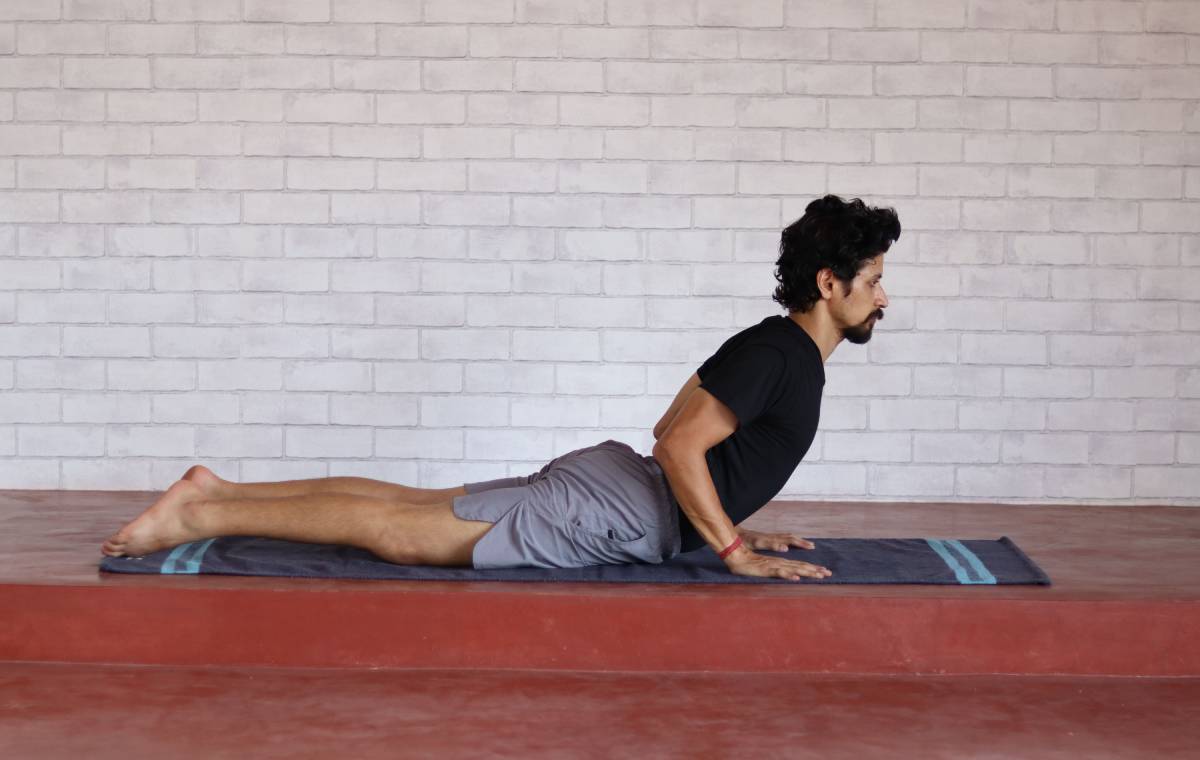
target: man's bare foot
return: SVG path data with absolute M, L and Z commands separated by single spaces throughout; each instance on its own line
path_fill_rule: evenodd
M 206 497 L 211 499 L 224 498 L 232 498 L 232 483 L 219 477 L 210 469 L 202 465 L 193 465 L 180 479 L 189 481 L 195 484 L 205 493 Z
M 201 538 L 188 518 L 188 503 L 207 498 L 203 490 L 191 480 L 180 480 L 175 483 L 147 510 L 107 539 L 101 551 L 108 556 L 141 556 Z

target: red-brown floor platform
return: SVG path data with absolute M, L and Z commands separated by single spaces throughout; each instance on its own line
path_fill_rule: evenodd
M 354 758 L 554 758 L 821 758 L 825 760 L 871 760 L 875 758 L 1062 760 L 1114 758 L 1193 758 L 1200 743 L 1200 679 L 974 676 L 864 676 L 860 675 L 407 671 L 181 668 L 0 663 L 0 749 L 11 760 L 118 760 L 159 757 L 175 760 Z
M 1012 538 L 1051 576 L 1053 586 L 792 585 L 532 584 L 489 582 L 366 581 L 219 576 L 132 576 L 98 572 L 102 540 L 158 498 L 146 492 L 0 491 L 0 661 L 122 663 L 346 668 L 673 671 L 918 674 L 1032 674 L 1200 676 L 1200 510 L 1194 508 L 911 503 L 773 502 L 745 523 L 748 528 L 794 531 L 809 538 L 856 537 Z

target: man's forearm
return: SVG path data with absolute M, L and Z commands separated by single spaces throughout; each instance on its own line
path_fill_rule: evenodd
M 664 447 L 655 447 L 654 457 L 662 468 L 674 495 L 682 510 L 704 540 L 718 553 L 724 549 L 741 534 L 723 510 L 703 452 L 671 453 Z M 744 544 L 726 557 L 726 561 L 750 550 Z

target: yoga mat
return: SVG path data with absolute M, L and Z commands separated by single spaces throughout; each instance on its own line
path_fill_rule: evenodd
M 855 539 L 849 538 L 810 538 L 817 548 L 810 550 L 794 548 L 786 552 L 755 550 L 760 554 L 785 557 L 828 567 L 834 575 L 823 579 L 762 578 L 733 575 L 710 547 L 703 547 L 658 564 L 606 565 L 564 569 L 522 568 L 477 570 L 472 568 L 399 565 L 385 562 L 369 551 L 350 546 L 305 543 L 266 538 L 229 536 L 192 542 L 141 557 L 104 557 L 99 570 L 120 573 L 161 574 L 210 574 L 326 578 L 421 580 L 572 582 L 587 581 L 653 583 L 796 583 L 827 584 L 1051 585 L 1049 577 L 1009 538 L 968 540 L 918 538 Z

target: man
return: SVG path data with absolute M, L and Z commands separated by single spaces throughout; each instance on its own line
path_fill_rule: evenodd
M 734 574 L 792 579 L 829 577 L 828 569 L 800 561 L 758 554 L 753 549 L 813 548 L 811 543 L 795 535 L 759 533 L 735 527 L 779 492 L 809 448 L 816 431 L 824 382 L 823 363 L 843 339 L 866 344 L 888 301 L 882 286 L 883 256 L 901 233 L 896 212 L 828 195 L 809 204 L 803 216 L 782 231 L 774 297 L 790 314 L 771 316 L 729 338 L 684 385 L 654 429 L 653 456 L 645 457 L 614 439 L 561 455 L 531 475 L 477 482 L 446 489 L 418 489 L 365 478 L 339 477 L 264 483 L 233 483 L 197 464 L 146 511 L 108 539 L 101 550 L 109 556 L 142 555 L 206 537 L 241 535 L 359 546 L 392 563 L 483 567 L 568 567 L 635 562 L 657 563 L 708 543 Z

